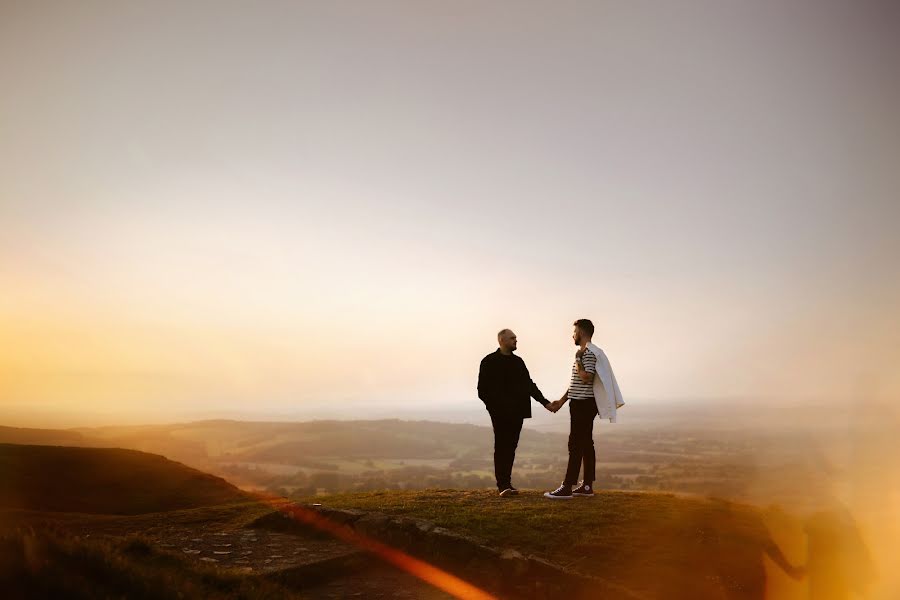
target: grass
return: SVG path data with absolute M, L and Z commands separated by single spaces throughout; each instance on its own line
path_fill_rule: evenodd
M 133 531 L 151 532 L 175 526 L 211 530 L 237 529 L 248 526 L 261 516 L 271 513 L 273 509 L 270 504 L 254 501 L 245 501 L 186 509 L 131 515 L 113 515 L 51 512 L 30 510 L 0 510 L 0 534 L 12 532 L 22 528 L 45 529 L 63 529 L 74 532 L 90 532 L 116 536 L 121 536 Z
M 308 502 L 319 502 L 334 508 L 351 508 L 427 519 L 449 529 L 460 531 L 510 546 L 549 556 L 563 556 L 576 546 L 586 543 L 597 543 L 598 537 L 607 537 L 613 530 L 635 536 L 639 531 L 652 530 L 653 535 L 667 529 L 669 534 L 684 533 L 683 528 L 711 505 L 708 500 L 677 498 L 673 495 L 620 492 L 601 492 L 596 498 L 567 501 L 548 501 L 540 493 L 525 491 L 515 499 L 500 498 L 492 491 L 427 490 L 420 492 L 391 491 L 341 494 L 303 499 Z
M 356 509 L 426 519 L 451 530 L 474 535 L 495 546 L 513 548 L 582 572 L 597 575 L 653 597 L 694 598 L 713 597 L 731 588 L 741 590 L 750 597 L 766 587 L 766 554 L 777 551 L 769 526 L 785 526 L 791 519 L 777 511 L 765 514 L 752 507 L 723 501 L 666 494 L 604 491 L 593 498 L 556 501 L 543 498 L 541 492 L 525 491 L 517 498 L 503 500 L 492 491 L 427 490 L 423 491 L 352 493 L 305 499 L 336 508 Z

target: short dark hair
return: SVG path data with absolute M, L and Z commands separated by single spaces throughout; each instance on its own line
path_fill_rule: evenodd
M 592 322 L 588 319 L 578 319 L 572 324 L 576 327 L 580 329 L 584 332 L 589 336 L 592 336 L 595 330 Z

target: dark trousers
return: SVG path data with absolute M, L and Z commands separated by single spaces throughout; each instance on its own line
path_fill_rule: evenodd
M 503 491 L 511 486 L 511 473 L 515 457 L 515 453 L 523 425 L 523 418 L 497 415 L 491 414 L 491 418 L 494 432 L 494 460 L 495 474 L 498 490 Z
M 595 480 L 596 456 L 592 436 L 593 423 L 598 411 L 594 400 L 581 399 L 569 401 L 570 409 L 570 433 L 568 441 L 569 460 L 564 485 L 574 485 L 578 483 L 578 476 L 583 461 L 584 467 L 584 482 L 592 485 Z

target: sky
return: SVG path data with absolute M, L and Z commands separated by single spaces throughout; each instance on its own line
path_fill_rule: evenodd
M 900 268 L 900 22 L 897 5 L 888 1 L 498 2 L 0 2 L 0 422 L 133 422 L 221 414 L 305 416 L 325 406 L 356 418 L 401 408 L 478 407 L 475 386 L 479 360 L 496 348 L 495 332 L 510 326 L 536 382 L 550 398 L 565 392 L 572 360 L 571 322 L 591 318 L 627 401 L 717 398 L 736 403 L 770 399 L 825 402 L 866 395 L 893 399 L 900 390 Z

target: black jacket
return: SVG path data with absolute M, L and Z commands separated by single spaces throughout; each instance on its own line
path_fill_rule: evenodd
M 484 357 L 481 361 L 478 382 L 478 395 L 490 413 L 495 416 L 515 418 L 531 418 L 530 398 L 532 397 L 544 406 L 549 403 L 532 380 L 523 359 L 513 354 L 505 355 L 498 350 Z

